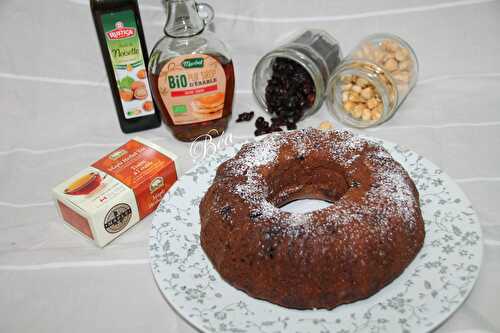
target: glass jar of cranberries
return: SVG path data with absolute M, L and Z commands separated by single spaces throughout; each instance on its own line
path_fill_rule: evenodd
M 288 42 L 264 55 L 257 64 L 253 74 L 253 93 L 261 106 L 275 117 L 276 121 L 293 126 L 296 122 L 318 110 L 321 106 L 325 97 L 325 91 L 329 78 L 341 60 L 342 56 L 339 44 L 331 35 L 322 30 L 311 29 L 302 32 Z

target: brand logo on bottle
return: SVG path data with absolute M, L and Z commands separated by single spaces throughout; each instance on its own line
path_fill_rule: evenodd
M 185 69 L 194 68 L 202 68 L 204 65 L 204 59 L 202 58 L 193 58 L 191 59 L 187 59 L 182 62 L 182 67 L 187 68 Z
M 123 22 L 119 21 L 115 23 L 115 29 L 108 32 L 107 31 L 107 35 L 110 40 L 114 40 L 128 38 L 132 37 L 135 35 L 136 29 L 128 27 L 124 27 Z

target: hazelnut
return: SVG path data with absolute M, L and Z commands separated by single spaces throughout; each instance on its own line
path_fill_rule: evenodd
M 140 79 L 145 79 L 146 77 L 146 70 L 142 69 L 143 70 L 139 70 L 137 73 L 137 77 Z
M 328 121 L 322 121 L 319 126 L 319 129 L 324 130 L 329 130 L 333 128 L 332 124 Z
M 408 53 L 407 53 L 402 50 L 407 50 L 402 48 L 395 53 L 395 56 L 396 60 L 400 62 L 406 60 L 407 56 L 408 58 Z
M 398 65 L 398 69 L 401 71 L 405 70 L 409 70 L 411 66 L 411 62 L 408 60 L 407 60 L 400 62 Z
M 349 93 L 348 91 L 344 91 L 342 94 L 342 100 L 343 102 L 347 102 L 349 99 Z
M 345 103 L 344 106 L 345 110 L 349 112 L 352 111 L 355 106 L 356 105 L 352 102 L 349 101 Z
M 409 49 L 403 47 L 402 46 L 400 50 L 403 54 L 405 59 L 406 59 L 410 57 L 410 53 Z
M 351 93 L 349 97 L 349 101 L 357 103 L 358 102 L 363 102 L 363 100 L 359 95 L 357 92 L 351 92 Z
M 356 84 L 360 87 L 363 88 L 367 86 L 369 84 L 368 80 L 367 80 L 363 78 L 359 78 L 356 80 Z
M 387 70 L 391 72 L 396 70 L 398 69 L 398 65 L 397 61 L 393 58 L 391 58 L 385 62 L 384 67 Z
M 383 110 L 383 105 L 381 104 L 377 105 L 372 111 L 373 113 L 377 113 L 382 114 Z
M 395 52 L 398 50 L 398 46 L 400 46 L 396 43 L 397 42 L 387 39 L 383 41 L 381 45 L 384 50 L 391 52 Z
M 145 87 L 141 87 L 136 89 L 135 89 L 133 93 L 134 97 L 139 100 L 142 100 L 148 97 L 148 93 Z
M 373 98 L 370 99 L 366 102 L 368 103 L 366 103 L 369 109 L 374 109 L 377 105 L 378 107 L 379 103 L 377 99 Z
M 404 71 L 402 72 L 397 72 L 393 74 L 394 78 L 398 81 L 405 83 L 409 82 L 410 78 L 410 76 L 408 72 Z
M 371 113 L 371 119 L 374 120 L 379 120 L 381 117 L 381 113 L 377 112 L 375 112 L 375 111 Z
M 357 85 L 353 85 L 351 89 L 353 91 L 357 93 L 360 93 L 362 91 L 362 87 L 356 84 Z M 358 80 L 359 82 L 359 79 Z
M 362 120 L 367 121 L 371 119 L 371 112 L 368 108 L 364 108 L 366 109 L 363 109 L 362 114 Z
M 363 104 L 359 104 L 355 106 L 352 112 L 352 115 L 356 118 L 361 118 L 363 111 L 365 108 Z
M 120 97 L 123 101 L 127 102 L 132 100 L 134 97 L 134 93 L 129 89 L 120 89 L 119 91 Z
M 134 91 L 139 88 L 145 88 L 145 83 L 141 81 L 134 81 L 131 85 L 131 89 Z
M 394 55 L 390 53 L 385 53 L 382 60 L 382 64 L 392 59 L 394 59 Z
M 372 98 L 373 96 L 373 89 L 370 87 L 365 87 L 361 92 L 361 96 L 366 100 L 368 100 Z
M 361 118 L 362 114 L 362 111 L 360 110 L 355 110 L 351 113 L 353 117 L 357 119 Z

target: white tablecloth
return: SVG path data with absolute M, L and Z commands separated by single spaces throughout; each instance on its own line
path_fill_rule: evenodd
M 195 331 L 170 308 L 157 288 L 150 270 L 148 258 L 148 238 L 151 216 L 104 249 L 100 249 L 65 227 L 58 217 L 49 196 L 51 188 L 131 137 L 122 133 L 119 128 L 87 0 L 21 1 L 1 0 L 0 8 L 0 332 L 191 332 Z M 218 35 L 231 46 L 236 70 L 237 86 L 234 108 L 235 114 L 251 110 L 261 113 L 251 95 L 251 74 L 258 59 L 292 30 L 311 27 L 324 29 L 336 36 L 346 54 L 362 37 L 375 32 L 391 32 L 405 38 L 415 49 L 421 64 L 420 82 L 395 117 L 384 125 L 364 133 L 402 144 L 432 160 L 453 177 L 469 197 L 478 214 L 484 233 L 484 259 L 479 278 L 468 300 L 438 331 L 447 332 L 500 331 L 500 158 L 500 2 L 491 0 L 332 1 L 324 0 L 295 1 L 289 0 L 278 1 L 212 0 L 217 15 L 213 27 Z M 165 16 L 159 0 L 143 0 L 140 5 L 149 48 L 161 36 Z M 179 154 L 181 169 L 186 170 L 193 164 L 188 144 L 176 141 L 164 126 L 139 134 Z M 233 116 L 227 132 L 237 136 L 252 136 L 253 124 L 236 123 Z M 333 120 L 324 106 L 318 113 L 302 122 L 300 127 L 317 126 L 321 120 Z

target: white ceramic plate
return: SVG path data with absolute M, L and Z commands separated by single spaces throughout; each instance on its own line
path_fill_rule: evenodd
M 223 281 L 204 253 L 200 245 L 199 202 L 211 183 L 217 166 L 225 160 L 235 155 L 241 145 L 230 147 L 208 158 L 183 175 L 167 194 L 156 211 L 150 237 L 150 253 L 152 269 L 159 288 L 172 307 L 193 326 L 204 332 L 322 332 L 428 332 L 446 320 L 464 301 L 470 292 L 478 275 L 482 257 L 482 241 L 481 230 L 476 215 L 464 193 L 444 172 L 429 161 L 409 150 L 388 142 L 379 141 L 408 171 L 419 190 L 426 231 L 425 244 L 416 258 L 399 278 L 368 299 L 340 306 L 332 310 L 293 310 L 252 298 Z

